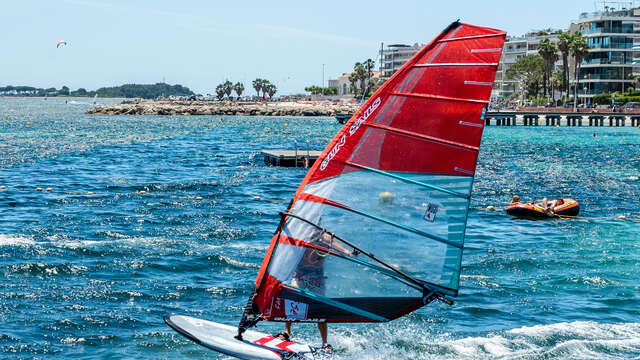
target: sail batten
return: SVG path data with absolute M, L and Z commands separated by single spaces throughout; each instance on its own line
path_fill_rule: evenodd
M 430 63 L 428 64 L 417 64 L 413 65 L 414 68 L 429 67 L 477 67 L 490 66 L 488 67 L 496 66 L 499 64 L 497 63 Z
M 349 161 L 344 161 L 345 164 L 350 166 L 373 172 L 386 176 L 394 178 L 402 181 L 414 184 L 428 188 L 445 193 L 455 196 L 460 198 L 469 199 L 470 195 L 465 194 L 440 187 L 435 185 L 422 182 L 418 181 L 402 176 L 385 171 L 380 170 L 362 165 L 354 163 Z
M 414 137 L 424 140 L 457 147 L 460 148 L 473 151 L 479 151 L 479 147 L 464 144 L 440 138 L 417 133 L 387 126 L 373 123 L 364 123 L 365 126 L 373 127 L 396 133 Z
M 464 40 L 468 40 L 485 38 L 496 37 L 505 36 L 502 34 L 489 34 L 485 35 L 479 35 L 473 36 L 461 37 L 444 39 L 437 41 L 440 43 L 455 41 Z
M 464 102 L 476 103 L 483 104 L 488 104 L 490 100 L 473 99 L 463 98 L 444 96 L 432 94 L 415 93 L 397 92 L 393 92 L 390 94 L 396 96 L 409 97 L 413 97 L 429 99 L 433 99 L 449 101 Z
M 325 253 L 337 256 L 344 260 L 351 261 L 378 271 L 401 282 L 418 290 L 423 289 L 424 291 L 424 284 L 430 284 L 422 280 L 415 279 L 394 267 L 388 264 L 369 253 L 361 249 L 357 246 L 332 233 L 328 233 L 333 238 L 351 247 L 356 251 L 360 252 L 374 261 L 380 263 L 381 267 L 361 260 L 354 257 L 348 257 L 327 249 L 321 248 L 297 239 L 292 239 L 286 236 L 280 237 L 281 243 L 300 243 L 302 246 L 325 252 Z M 282 213 L 281 215 L 283 218 L 287 216 L 297 219 L 317 228 L 321 228 L 318 225 L 302 217 L 289 213 Z M 434 284 L 429 285 L 440 288 L 444 288 L 448 290 L 454 290 Z M 405 280 L 419 286 L 419 288 L 407 283 Z M 430 291 L 438 292 L 431 287 L 430 287 Z
M 382 217 L 371 214 L 361 210 L 355 209 L 328 199 L 324 199 L 311 194 L 304 193 L 300 195 L 300 199 L 309 201 L 325 203 L 357 214 L 371 219 L 379 221 L 406 231 L 411 232 L 432 240 L 458 248 L 462 248 L 462 245 L 437 236 L 396 222 Z
M 247 309 L 252 309 L 264 319 L 273 321 L 348 322 L 388 321 L 415 310 L 443 295 L 457 296 L 469 204 L 487 106 L 506 34 L 504 31 L 455 22 L 420 50 L 397 71 L 369 98 L 329 143 L 307 174 L 294 195 L 272 240 L 255 282 L 256 292 Z

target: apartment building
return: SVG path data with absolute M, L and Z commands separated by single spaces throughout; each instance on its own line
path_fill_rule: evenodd
M 589 54 L 581 66 L 578 78 L 578 98 L 586 98 L 587 101 L 595 95 L 603 93 L 623 92 L 633 85 L 633 77 L 640 75 L 640 8 L 633 9 L 610 10 L 588 13 L 582 13 L 577 21 L 571 24 L 569 31 L 574 32 L 579 31 L 587 39 L 589 46 Z M 574 85 L 576 81 L 572 79 L 570 84 Z
M 380 78 L 382 82 L 386 81 L 389 78 L 408 60 L 418 51 L 420 50 L 423 45 L 416 43 L 414 45 L 394 44 L 386 46 L 382 45 L 380 52 Z
M 529 33 L 524 36 L 516 37 L 508 36 L 503 48 L 503 52 L 496 74 L 492 95 L 494 99 L 511 96 L 512 94 L 521 92 L 521 87 L 518 80 L 507 77 L 506 73 L 510 66 L 514 64 L 521 58 L 525 56 L 538 54 L 538 47 L 541 40 L 548 39 L 553 43 L 557 43 L 560 30 L 543 30 L 541 31 L 534 31 Z M 561 68 L 561 59 L 555 63 L 555 68 Z

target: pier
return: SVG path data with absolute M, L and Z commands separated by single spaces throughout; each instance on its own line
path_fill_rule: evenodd
M 629 126 L 640 126 L 640 114 L 620 113 L 556 113 L 552 112 L 548 113 L 536 112 L 487 112 L 485 119 L 486 126 L 557 126 L 608 126 L 612 127 Z M 339 123 L 343 124 L 350 119 L 353 114 L 336 114 L 335 116 Z
M 640 114 L 616 113 L 537 113 L 517 112 L 487 112 L 484 121 L 486 126 L 514 126 L 518 125 L 525 126 L 607 126 L 612 127 L 631 126 L 635 127 L 640 125 Z
M 307 149 L 305 150 L 302 149 L 298 150 L 262 150 L 261 152 L 264 157 L 265 164 L 283 167 L 299 167 L 306 168 L 311 167 L 321 154 L 321 151 L 311 150 Z

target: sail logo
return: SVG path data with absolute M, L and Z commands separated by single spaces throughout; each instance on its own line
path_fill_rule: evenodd
M 331 151 L 327 156 L 322 162 L 320 168 L 321 170 L 325 170 L 329 163 L 335 156 L 346 142 L 346 137 L 344 134 L 340 139 L 340 141 L 335 145 Z
M 349 134 L 350 136 L 354 134 L 359 128 L 370 116 L 379 106 L 381 102 L 380 98 L 379 97 L 374 100 L 374 102 L 364 111 L 363 115 L 358 118 L 356 122 L 351 126 L 349 130 Z
M 424 219 L 430 222 L 434 222 L 435 220 L 436 215 L 439 209 L 439 206 L 435 204 L 429 203 L 425 214 Z
M 284 299 L 285 313 L 286 317 L 294 319 L 305 319 L 307 315 L 308 304 L 294 301 L 286 299 Z
M 352 136 L 359 128 L 373 113 L 377 109 L 381 103 L 379 96 L 373 102 L 364 112 L 357 120 L 357 121 L 353 123 L 349 129 L 349 136 Z M 321 164 L 320 169 L 321 171 L 325 170 L 331 160 L 337 155 L 341 148 L 346 142 L 346 135 L 343 134 L 338 143 L 336 143 L 328 155 L 324 159 Z

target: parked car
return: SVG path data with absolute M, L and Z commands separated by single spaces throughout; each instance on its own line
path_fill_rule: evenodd
M 568 102 L 564 104 L 564 108 L 573 108 L 574 104 L 573 102 Z
M 624 106 L 623 108 L 626 110 L 633 110 L 640 109 L 640 102 L 627 102 Z

